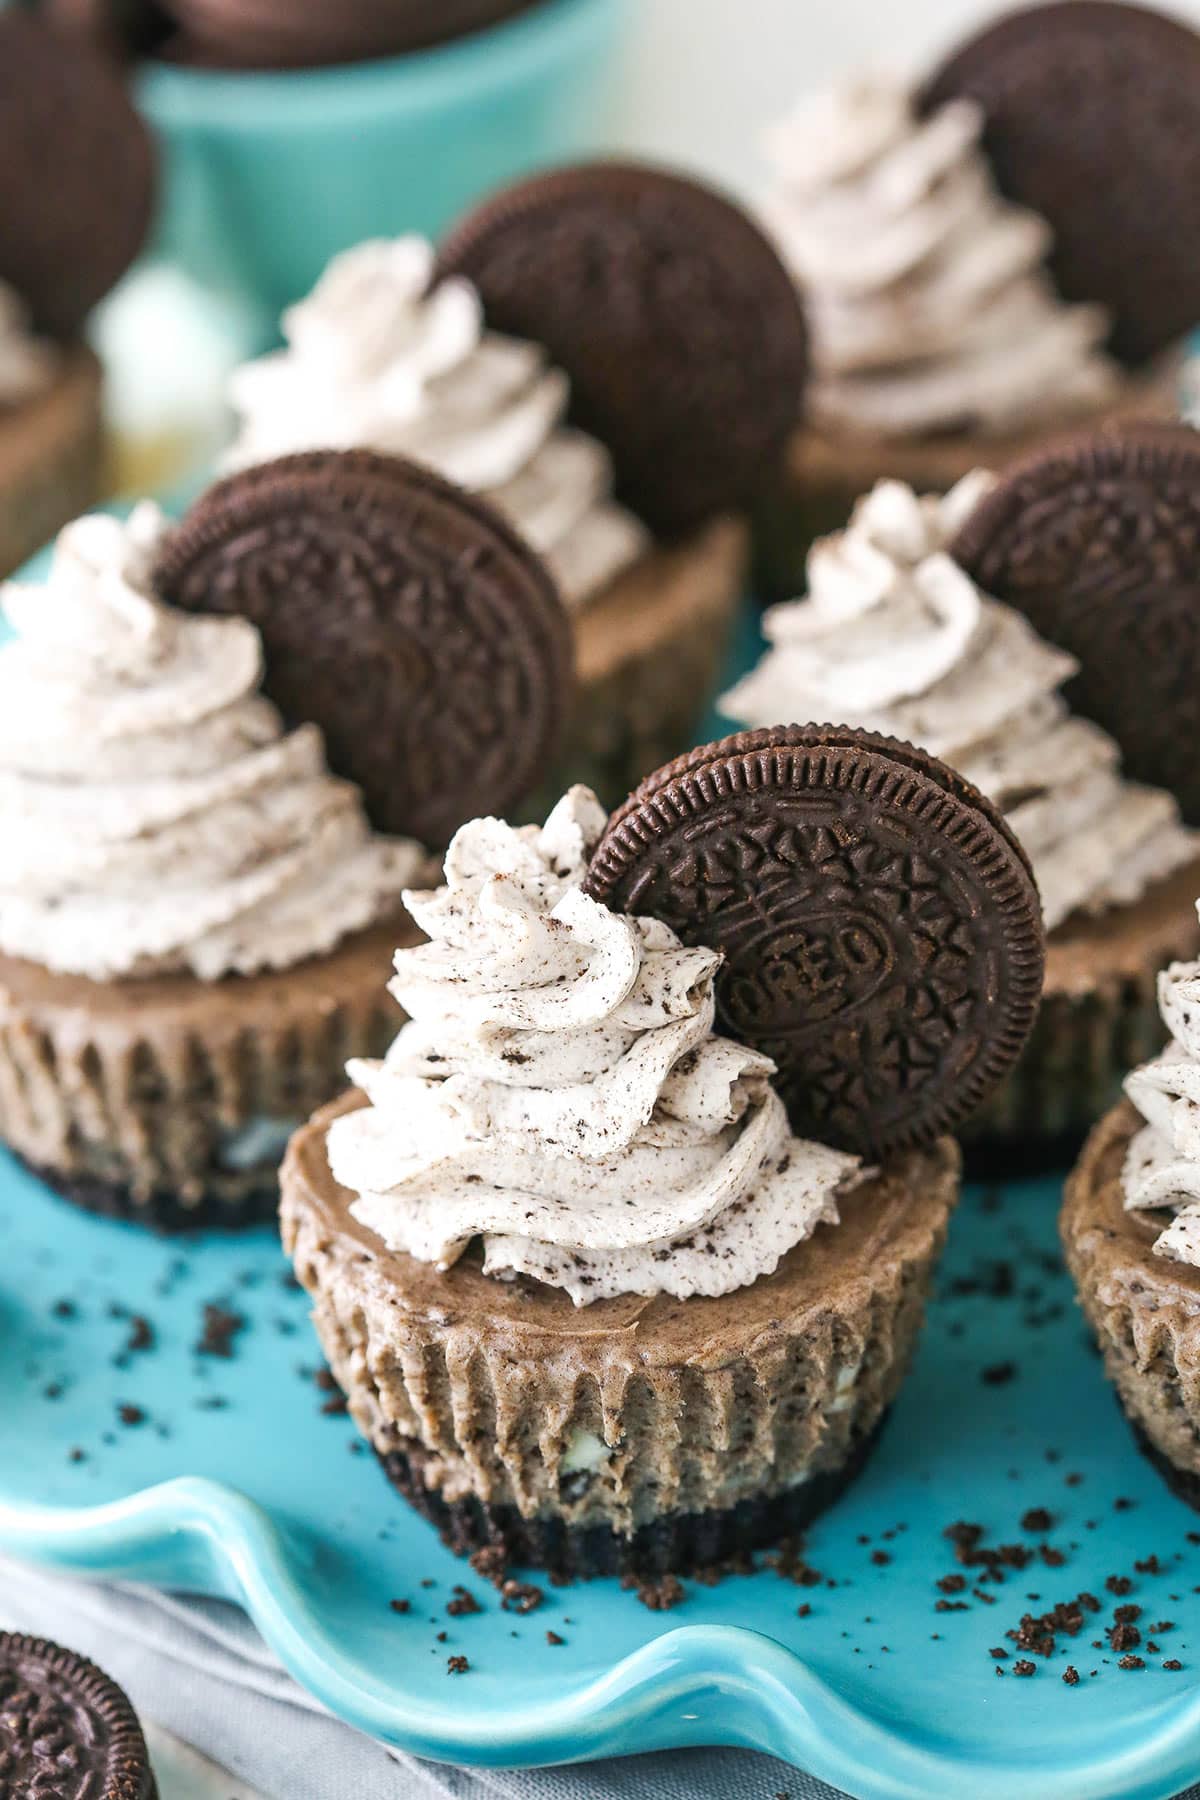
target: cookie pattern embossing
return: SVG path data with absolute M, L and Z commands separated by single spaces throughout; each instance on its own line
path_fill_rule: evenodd
M 1138 364 L 1191 331 L 1200 315 L 1200 262 L 1194 254 L 1195 195 L 1200 181 L 1200 35 L 1186 23 L 1149 8 L 1102 0 L 1059 0 L 1006 14 L 954 52 L 927 84 L 922 100 L 927 115 L 957 98 L 975 101 L 985 114 L 984 148 L 1004 196 L 1041 215 L 1053 229 L 1050 268 L 1065 299 L 1103 304 L 1113 317 L 1112 348 L 1126 362 Z
M 1099 722 L 1121 745 L 1128 774 L 1174 792 L 1189 823 L 1200 823 L 1200 768 L 1194 748 L 1200 728 L 1200 434 L 1190 427 L 1165 423 L 1118 426 L 1056 442 L 1015 466 L 969 518 L 952 546 L 952 554 L 982 589 L 1025 612 L 1040 633 L 1076 656 L 1081 672 L 1065 691 L 1074 708 Z
M 991 809 L 928 757 L 862 733 L 791 730 L 742 734 L 681 761 L 644 784 L 615 818 L 593 861 L 588 887 L 599 898 L 633 912 L 661 917 L 685 940 L 719 948 L 727 959 L 717 983 L 719 1020 L 730 1033 L 773 1057 L 794 1129 L 806 1137 L 871 1153 L 928 1140 L 964 1117 L 1016 1056 L 1036 1010 L 1043 961 L 1036 895 L 1023 857 Z
M 157 1791 L 140 1727 L 124 1695 L 97 1668 L 82 1658 L 37 1639 L 0 1634 L 0 1794 L 19 1800 L 157 1800 Z
M 806 333 L 792 282 L 771 246 L 739 208 L 690 181 L 648 168 L 613 163 L 582 167 L 535 178 L 488 201 L 451 233 L 440 254 L 442 272 L 466 275 L 480 292 L 491 328 L 541 343 L 571 378 L 571 418 L 607 446 L 614 458 L 620 498 L 657 530 L 672 533 L 749 500 L 785 444 L 798 416 L 807 368 Z
M 311 719 L 323 727 L 331 768 L 358 783 L 376 827 L 440 846 L 471 813 L 504 813 L 533 785 L 558 735 L 571 679 L 571 639 L 565 612 L 544 566 L 490 508 L 415 465 L 366 452 L 304 453 L 234 475 L 210 491 L 189 514 L 161 558 L 155 577 L 164 598 L 189 610 L 242 613 L 262 634 L 266 657 L 265 689 L 289 721 Z

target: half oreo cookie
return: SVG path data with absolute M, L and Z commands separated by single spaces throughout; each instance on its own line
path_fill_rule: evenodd
M 1027 860 L 998 813 L 971 786 L 935 759 L 903 743 L 847 728 L 790 726 L 741 733 L 693 752 L 650 776 L 612 818 L 592 860 L 586 886 L 594 898 L 627 912 L 663 918 L 685 941 L 720 949 L 726 960 L 717 982 L 719 1024 L 728 1034 L 769 1054 L 796 1133 L 871 1156 L 927 1143 L 965 1120 L 1017 1060 L 1037 1014 L 1043 980 L 1044 936 L 1037 893 Z
M 1026 613 L 1039 633 L 1077 657 L 1081 673 L 1064 689 L 1073 706 L 1108 730 L 1121 747 L 1129 775 L 1171 790 L 1189 823 L 1200 823 L 1200 451 L 1200 433 L 1185 425 L 1165 422 L 1111 426 L 1057 440 L 1010 467 L 962 527 L 950 552 L 980 588 Z
M 487 504 L 408 461 L 363 451 L 321 451 L 290 456 L 231 476 L 204 493 L 168 539 L 155 570 L 156 588 L 167 602 L 193 612 L 238 613 L 258 626 L 266 652 L 264 687 L 290 725 L 312 720 L 323 729 L 331 769 L 360 785 L 374 827 L 439 848 L 466 819 L 488 813 L 505 816 L 541 777 L 567 712 L 574 669 L 569 620 L 543 562 Z
M 81 41 L 71 41 L 40 18 L 12 8 L 0 13 L 0 130 L 4 191 L 0 206 L 0 275 L 28 305 L 39 328 L 64 337 L 75 336 L 91 308 L 104 297 L 138 254 L 149 229 L 156 189 L 156 160 L 151 139 L 117 75 L 103 55 Z
M 126 1695 L 100 1669 L 84 1658 L 41 1639 L 0 1632 L 0 1794 L 16 1800 L 46 1796 L 48 1800 L 157 1800 L 158 1792 L 142 1730 Z
M 1141 363 L 1200 324 L 1200 256 L 1196 255 L 1197 194 L 1200 189 L 1200 34 L 1183 22 L 1147 8 L 1105 0 L 1056 0 L 1009 13 L 958 48 L 929 81 L 920 99 L 926 113 L 956 99 L 972 99 L 985 114 L 984 146 L 997 181 L 1006 197 L 1038 213 L 1053 229 L 1050 268 L 1065 299 L 1102 303 L 1113 315 L 1112 348 L 1125 362 Z
M 711 516 L 747 506 L 778 462 L 800 415 L 807 368 L 806 328 L 793 282 L 770 243 L 738 205 L 691 179 L 644 165 L 596 163 L 539 175 L 490 197 L 451 231 L 440 250 L 440 273 L 465 275 L 480 292 L 488 322 L 495 330 L 539 343 L 571 379 L 571 417 L 611 451 L 621 499 L 665 536 L 689 530 Z

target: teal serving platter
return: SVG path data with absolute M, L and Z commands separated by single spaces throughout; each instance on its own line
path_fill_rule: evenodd
M 314 1376 L 319 1360 L 303 1294 L 294 1289 L 273 1232 L 167 1241 L 80 1214 L 0 1156 L 0 1547 L 50 1567 L 238 1600 L 292 1674 L 347 1721 L 418 1754 L 477 1765 L 540 1764 L 680 1746 L 735 1743 L 772 1752 L 865 1800 L 1007 1800 L 1022 1790 L 1044 1800 L 1165 1800 L 1200 1770 L 1200 1548 L 1187 1538 L 1200 1524 L 1137 1454 L 1085 1335 L 1055 1251 L 1056 1180 L 969 1191 L 957 1217 L 919 1357 L 873 1460 L 837 1506 L 811 1529 L 805 1552 L 821 1583 L 799 1587 L 770 1567 L 688 1590 L 677 1609 L 654 1613 L 613 1580 L 546 1590 L 537 1611 L 515 1614 L 404 1505 Z M 987 1543 L 1049 1543 L 1060 1567 L 1041 1562 L 948 1599 L 935 1584 L 959 1572 L 944 1530 L 959 1518 L 983 1524 Z M 1022 1679 L 1006 1629 L 1086 1589 L 1103 1603 L 1082 1632 Z M 1173 1621 L 1141 1670 L 1122 1670 L 1103 1637 L 1117 1601 L 1104 1587 L 1109 1575 L 1128 1576 L 1144 1622 Z M 206 1305 L 243 1319 L 228 1358 L 200 1353 Z M 454 1584 L 464 1583 L 483 1610 L 467 1617 L 447 1614 Z M 1040 1506 L 1053 1515 L 1049 1532 L 1022 1531 L 1020 1518 Z M 152 1345 L 134 1350 L 136 1316 L 149 1321 Z M 460 1654 L 471 1667 L 451 1675 L 447 1658 Z M 1078 1687 L 1061 1681 L 1068 1663 L 1081 1671 Z
M 863 1800 L 1167 1800 L 1200 1774 L 1200 1518 L 1173 1497 L 1137 1452 L 1088 1339 L 1057 1253 L 1058 1178 L 968 1190 L 955 1221 L 917 1360 L 870 1465 L 806 1539 L 810 1585 L 799 1585 L 768 1563 L 709 1587 L 690 1582 L 678 1607 L 655 1612 L 613 1580 L 550 1588 L 535 1611 L 512 1611 L 405 1506 L 319 1377 L 318 1345 L 273 1231 L 164 1240 L 75 1211 L 0 1153 L 0 1548 L 49 1567 L 226 1598 L 243 1605 L 281 1662 L 336 1715 L 415 1754 L 480 1766 L 548 1764 L 677 1747 L 740 1745 L 773 1753 Z M 1023 1677 L 1009 1629 L 1086 1590 L 1101 1607 Z M 986 1545 L 1025 1544 L 1034 1559 L 990 1582 L 957 1564 L 945 1530 L 959 1519 L 980 1524 Z M 1121 1668 L 1106 1632 L 1118 1603 L 1141 1606 L 1141 1668 Z M 210 1306 L 241 1321 L 229 1338 L 203 1339 Z M 737 663 L 754 655 L 755 625 L 748 614 Z M 462 1583 L 481 1609 L 448 1611 Z M 1049 1528 L 1021 1525 L 1032 1508 L 1051 1514 Z

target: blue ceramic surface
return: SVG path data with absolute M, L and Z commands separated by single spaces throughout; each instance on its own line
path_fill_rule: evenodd
M 165 158 L 163 208 L 155 246 L 202 282 L 241 303 L 269 335 L 282 307 L 309 289 L 333 253 L 366 238 L 413 230 L 433 235 L 476 196 L 528 169 L 573 159 L 605 143 L 612 82 L 630 0 L 544 0 L 543 4 L 493 29 L 412 56 L 347 66 L 280 73 L 210 71 L 160 63 L 144 65 L 136 81 L 136 101 L 162 140 Z
M 1133 1450 L 1055 1260 L 1055 1181 L 1011 1187 L 1000 1202 L 972 1192 L 955 1220 L 941 1286 L 918 1361 L 871 1466 L 809 1536 L 808 1557 L 836 1586 L 796 1587 L 769 1569 L 690 1592 L 678 1611 L 652 1614 L 613 1581 L 551 1590 L 538 1612 L 515 1616 L 393 1495 L 347 1418 L 324 1414 L 304 1296 L 293 1289 L 273 1234 L 167 1242 L 80 1215 L 0 1156 L 0 1545 L 47 1564 L 100 1576 L 128 1577 L 240 1599 L 291 1671 L 347 1720 L 420 1753 L 477 1764 L 537 1763 L 712 1742 L 757 1746 L 789 1759 L 865 1800 L 1007 1800 L 1020 1791 L 1044 1800 L 1164 1800 L 1200 1768 L 1200 1555 L 1185 1534 L 1199 1524 Z M 1063 1567 L 1029 1566 L 960 1611 L 935 1612 L 938 1579 L 956 1568 L 943 1529 L 959 1517 L 983 1522 L 992 1542 L 1031 1539 L 1018 1522 L 1031 1505 L 1050 1508 Z M 1028 1679 L 998 1674 L 988 1652 L 1021 1617 L 1086 1589 L 1103 1597 L 1104 1613 Z M 1144 1621 L 1174 1620 L 1141 1672 L 1120 1671 L 1113 1651 L 1091 1647 L 1116 1603 L 1103 1587 L 1111 1572 L 1130 1573 Z M 197 1354 L 204 1304 L 221 1302 L 246 1319 L 230 1360 Z M 447 1617 L 452 1584 L 465 1581 L 485 1609 L 478 1617 Z M 154 1348 L 129 1352 L 131 1311 L 152 1321 Z M 1136 1574 L 1134 1562 L 1158 1554 L 1164 1573 Z M 1010 1362 L 1011 1379 L 986 1383 L 982 1372 Z M 466 1654 L 470 1672 L 450 1676 L 446 1658 Z M 1083 1673 L 1077 1689 L 1060 1680 L 1069 1660 Z M 1011 1294 L 996 1259 L 1016 1263 Z

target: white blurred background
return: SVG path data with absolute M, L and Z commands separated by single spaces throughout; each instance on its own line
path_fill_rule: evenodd
M 945 49 L 995 15 L 1011 9 L 1017 0 L 632 0 L 638 16 L 623 126 L 629 147 L 705 170 L 747 194 L 759 191 L 764 181 L 756 138 L 762 126 L 787 109 L 798 94 L 862 66 L 920 74 Z M 1200 25 L 1200 0 L 1149 0 L 1154 4 Z

